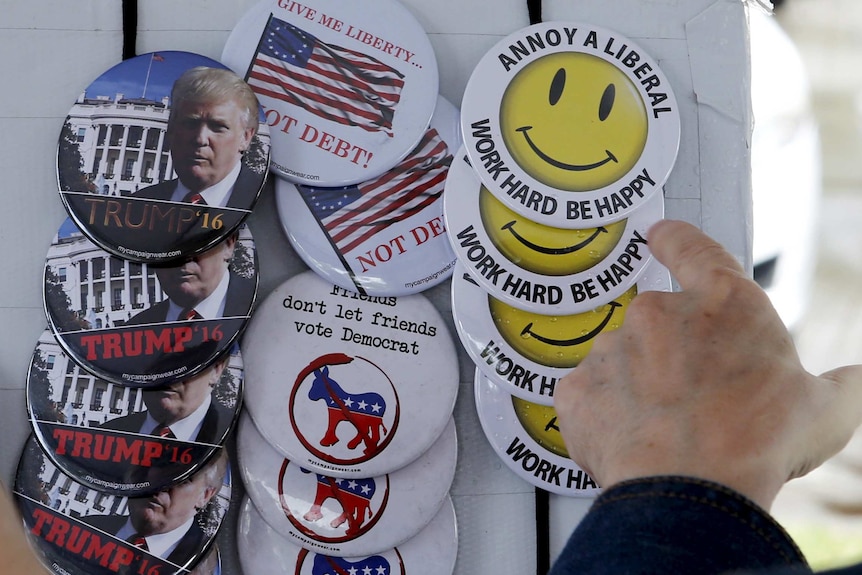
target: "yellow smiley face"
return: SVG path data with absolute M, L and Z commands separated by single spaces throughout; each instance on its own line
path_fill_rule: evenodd
M 542 57 L 530 63 L 513 77 L 502 97 L 500 115 L 502 137 L 509 152 L 523 170 L 545 185 L 564 191 L 588 191 L 606 187 L 620 179 L 633 167 L 643 152 L 647 137 L 648 123 L 645 105 L 634 83 L 615 65 L 596 56 L 573 52 L 561 52 Z
M 637 292 L 637 286 L 633 287 L 609 303 L 583 313 L 564 316 L 544 315 L 518 309 L 489 296 L 489 308 L 497 329 L 508 344 L 525 358 L 544 366 L 559 368 L 574 368 L 589 352 L 595 338 L 600 333 L 612 331 L 620 327 L 624 321 L 625 311 Z
M 484 227 L 493 244 L 512 262 L 522 268 L 541 275 L 554 276 L 572 275 L 587 270 L 601 261 L 614 249 L 625 231 L 626 220 L 596 228 L 573 230 L 555 228 L 538 223 L 521 216 L 507 207 L 482 185 L 479 198 L 480 214 Z
M 534 441 L 549 451 L 561 457 L 568 458 L 568 454 L 563 439 L 556 422 L 556 412 L 552 406 L 545 406 L 534 403 L 512 396 L 513 406 L 517 417 L 522 427 Z

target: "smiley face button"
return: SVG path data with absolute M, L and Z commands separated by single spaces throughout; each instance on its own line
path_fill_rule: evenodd
M 589 311 L 620 296 L 632 287 L 652 259 L 646 240 L 646 230 L 663 216 L 663 193 L 656 194 L 639 210 L 620 222 L 583 230 L 553 228 L 531 220 L 511 210 L 488 192 L 470 168 L 469 160 L 462 147 L 450 168 L 444 196 L 444 210 L 447 232 L 459 259 L 476 282 L 497 299 L 522 310 L 549 315 L 570 315 Z
M 525 311 L 507 304 L 486 293 L 458 263 L 452 282 L 452 304 L 456 330 L 466 351 L 480 371 L 489 379 L 513 395 L 540 405 L 552 405 L 556 383 L 588 355 L 598 334 L 615 330 L 623 324 L 627 308 L 639 291 L 670 291 L 670 277 L 665 269 L 657 265 L 650 266 L 639 282 L 614 300 L 582 313 L 546 315 Z
M 598 495 L 599 487 L 592 478 L 568 457 L 556 420 L 556 415 L 553 407 L 534 404 L 513 396 L 486 378 L 477 369 L 474 386 L 477 410 L 482 428 L 493 449 L 509 469 L 528 482 L 549 492 L 568 496 L 589 497 Z
M 603 226 L 578 230 L 555 228 L 529 220 L 507 207 L 482 186 L 479 192 L 479 208 L 482 223 L 492 243 L 508 259 L 522 268 L 534 273 L 553 276 L 560 276 L 580 273 L 592 267 L 609 255 L 618 244 L 626 229 L 627 219 Z
M 656 62 L 632 41 L 611 30 L 576 22 L 548 22 L 522 29 L 501 40 L 482 58 L 466 86 L 462 107 L 462 130 L 469 156 L 484 185 L 502 202 L 524 216 L 552 227 L 577 229 L 605 224 L 625 218 L 662 187 L 675 162 L 680 136 L 679 114 L 672 89 Z

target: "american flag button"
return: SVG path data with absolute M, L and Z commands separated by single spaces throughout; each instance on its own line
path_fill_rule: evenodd
M 420 292 L 439 284 L 451 276 L 455 256 L 445 232 L 443 217 L 443 193 L 453 153 L 459 146 L 458 110 L 450 103 L 440 96 L 431 124 L 414 150 L 393 168 L 376 178 L 346 187 L 330 188 L 307 184 L 295 184 L 281 178 L 276 180 L 276 199 L 280 220 L 292 247 L 308 265 L 325 279 L 346 289 L 370 295 L 407 295 Z
M 440 438 L 415 461 L 389 474 L 366 478 L 337 478 L 286 459 L 261 436 L 247 412 L 240 420 L 237 438 L 240 470 L 248 496 L 269 526 L 298 545 L 318 552 L 341 557 L 369 555 L 383 552 L 399 545 L 416 534 L 430 522 L 443 504 L 453 480 L 457 456 L 457 444 L 454 420 L 450 421 Z
M 413 462 L 441 436 L 452 414 L 459 385 L 459 368 L 456 346 L 443 316 L 423 293 L 403 297 L 362 295 L 327 282 L 310 270 L 288 279 L 269 294 L 256 311 L 243 338 L 243 353 L 246 367 L 245 406 L 263 437 L 286 458 L 333 477 L 363 478 L 384 475 Z
M 203 253 L 236 232 L 254 208 L 269 171 L 269 129 L 256 96 L 245 81 L 219 62 L 197 54 L 177 51 L 160 51 L 127 59 L 103 73 L 81 92 L 64 121 L 57 150 L 57 176 L 60 196 L 70 217 L 94 244 L 118 257 L 139 263 L 160 264 Z
M 246 224 L 205 252 L 166 264 L 137 263 L 106 252 L 88 239 L 70 218 L 60 227 L 48 250 L 44 272 L 44 304 L 49 326 L 59 345 L 77 366 L 96 377 L 117 386 L 159 388 L 192 378 L 209 368 L 236 344 L 250 317 L 257 296 L 258 274 L 256 244 Z
M 557 423 L 554 407 L 533 403 L 510 394 L 505 388 L 492 382 L 477 369 L 475 373 L 474 386 L 476 407 L 483 432 L 496 454 L 512 472 L 529 483 L 546 491 L 566 496 L 589 497 L 598 495 L 600 489 L 593 479 L 569 458 Z
M 373 179 L 392 168 L 416 147 L 426 131 L 436 104 L 439 82 L 436 56 L 427 34 L 415 17 L 398 0 L 379 0 L 361 5 L 349 0 L 310 0 L 303 3 L 263 0 L 246 12 L 229 35 L 222 53 L 222 61 L 248 82 L 261 101 L 272 136 L 272 171 L 295 183 L 332 187 L 345 186 Z
M 305 547 L 281 535 L 267 523 L 251 500 L 246 497 L 240 509 L 237 533 L 237 542 L 240 564 L 244 573 L 269 573 L 275 565 L 291 573 L 302 574 L 349 573 L 376 575 L 451 575 L 454 570 L 458 547 L 458 536 L 455 513 L 451 498 L 447 496 L 434 517 L 425 527 L 412 537 L 394 547 L 371 554 L 340 557 L 322 550 Z
M 47 329 L 39 339 L 30 362 L 26 391 L 28 414 L 35 439 L 48 457 L 61 471 L 85 487 L 116 496 L 133 497 L 148 495 L 186 480 L 226 449 L 225 441 L 238 418 L 242 395 L 243 365 L 238 346 L 201 373 L 164 387 L 144 389 L 115 384 L 98 378 L 77 366 Z

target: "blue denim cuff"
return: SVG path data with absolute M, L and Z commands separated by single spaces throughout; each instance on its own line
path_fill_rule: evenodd
M 742 495 L 722 485 L 690 477 L 648 477 L 617 484 L 599 496 L 588 513 L 573 533 L 549 574 L 558 575 L 683 573 L 687 575 L 724 573 L 740 570 L 795 566 L 809 572 L 802 553 L 780 525 L 760 507 Z

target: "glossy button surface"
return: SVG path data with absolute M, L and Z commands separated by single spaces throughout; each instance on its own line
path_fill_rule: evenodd
M 186 479 L 224 450 L 224 442 L 238 416 L 243 386 L 243 365 L 241 355 L 237 346 L 200 374 L 160 389 L 143 389 L 126 387 L 100 380 L 74 364 L 47 330 L 41 337 L 31 358 L 27 387 L 27 407 L 35 438 L 54 464 L 77 482 L 110 494 L 133 497 L 152 493 Z
M 254 93 L 242 79 L 215 60 L 187 52 L 163 51 L 130 58 L 109 69 L 87 86 L 73 105 L 65 121 L 59 143 L 57 162 L 59 193 L 70 216 L 93 243 L 116 256 L 139 262 L 168 262 L 210 249 L 234 232 L 250 213 L 266 180 L 269 157 L 269 131 Z
M 370 295 L 406 295 L 420 292 L 440 283 L 451 276 L 455 256 L 445 233 L 443 218 L 443 192 L 453 152 L 460 144 L 457 108 L 440 96 L 430 126 L 417 147 L 395 167 L 374 179 L 350 187 L 326 188 L 308 184 L 296 185 L 280 178 L 276 183 L 276 198 L 281 221 L 290 243 L 306 263 L 328 281 L 350 290 Z
M 509 209 L 491 195 L 475 176 L 462 150 L 453 162 L 447 182 L 444 203 L 447 231 L 459 259 L 474 279 L 496 298 L 520 309 L 541 314 L 573 314 L 588 311 L 625 293 L 637 280 L 652 258 L 645 239 L 650 226 L 664 216 L 664 199 L 661 193 L 654 194 L 640 209 L 624 220 L 584 230 L 553 228 L 530 220 Z
M 488 293 L 473 278 L 459 261 L 452 282 L 452 310 L 457 333 L 465 350 L 482 373 L 510 393 L 528 401 L 544 405 L 552 405 L 556 381 L 576 367 L 588 354 L 597 335 L 617 329 L 623 324 L 628 307 L 638 294 L 647 291 L 669 291 L 671 287 L 668 271 L 653 260 L 646 268 L 636 284 L 609 302 L 577 314 L 561 313 L 546 315 L 516 308 Z
M 523 216 L 552 227 L 582 229 L 617 221 L 630 215 L 661 190 L 675 162 L 680 142 L 680 116 L 674 93 L 658 62 L 634 41 L 621 33 L 587 23 L 550 21 L 516 30 L 492 46 L 476 65 L 465 88 L 462 104 L 462 127 L 467 153 L 484 186 L 499 200 Z
M 483 431 L 491 446 L 506 466 L 524 480 L 544 490 L 562 495 L 584 497 L 598 495 L 599 487 L 592 478 L 569 458 L 556 422 L 556 414 L 553 407 L 531 403 L 511 395 L 502 388 L 488 380 L 477 369 L 474 383 L 476 407 Z
M 148 497 L 128 498 L 108 495 L 75 482 L 57 469 L 32 437 L 26 444 L 18 466 L 14 492 L 16 502 L 29 535 L 52 573 L 81 575 L 105 575 L 117 572 L 175 574 L 186 573 L 195 566 L 211 547 L 229 506 L 231 485 L 226 452 L 217 458 L 186 482 Z
M 311 0 L 301 3 L 267 0 L 253 5 L 238 22 L 225 43 L 221 60 L 249 82 L 262 103 L 273 140 L 271 170 L 292 182 L 326 186 L 344 186 L 369 180 L 392 168 L 417 145 L 429 124 L 438 93 L 438 69 L 434 50 L 423 28 L 410 12 L 396 0 L 382 0 L 360 5 L 348 0 Z
M 243 415 L 238 430 L 239 464 L 248 495 L 266 522 L 280 534 L 303 546 L 336 556 L 357 556 L 383 552 L 412 537 L 431 521 L 446 497 L 454 476 L 457 452 L 454 420 L 450 423 L 437 441 L 415 461 L 389 474 L 370 478 L 335 478 L 311 471 L 282 457 L 259 433 L 249 417 Z
M 384 575 L 448 575 L 453 572 L 458 544 L 458 538 L 454 510 L 451 499 L 447 499 L 430 523 L 416 535 L 394 548 L 367 556 L 339 557 L 328 555 L 302 547 L 281 536 L 264 521 L 250 500 L 246 498 L 241 506 L 237 538 L 241 565 L 245 573 L 266 573 L 276 564 L 288 572 L 303 575 L 316 575 L 320 573 L 368 573 Z
M 261 434 L 286 458 L 318 472 L 334 476 L 365 478 L 386 474 L 415 460 L 437 440 L 451 418 L 458 387 L 458 361 L 454 342 L 442 316 L 426 297 L 420 294 L 401 297 L 364 296 L 330 284 L 309 270 L 280 284 L 259 306 L 242 341 L 246 368 L 245 405 Z
M 44 300 L 49 326 L 66 353 L 79 365 L 100 379 L 122 385 L 141 387 L 159 387 L 189 378 L 207 369 L 235 343 L 249 320 L 256 297 L 258 281 L 257 259 L 254 241 L 246 225 L 204 253 L 165 265 L 139 264 L 111 255 L 90 242 L 68 218 L 59 230 L 48 251 L 44 277 Z

